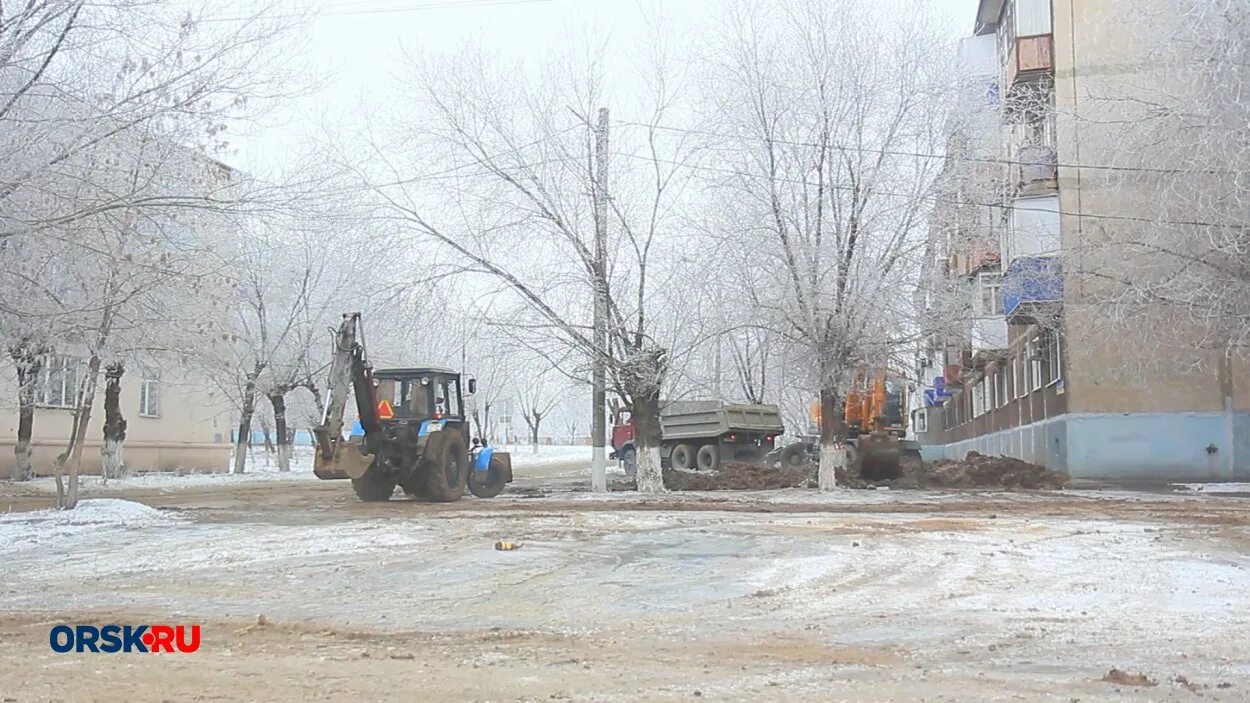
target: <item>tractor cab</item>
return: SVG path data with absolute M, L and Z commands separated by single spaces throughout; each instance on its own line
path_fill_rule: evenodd
M 379 420 L 447 420 L 462 423 L 466 418 L 465 397 L 472 394 L 476 389 L 475 379 L 468 379 L 466 388 L 462 387 L 461 374 L 449 369 L 434 367 L 417 367 L 413 368 L 379 369 L 373 372 L 373 377 L 377 385 L 376 396 L 378 400 Z

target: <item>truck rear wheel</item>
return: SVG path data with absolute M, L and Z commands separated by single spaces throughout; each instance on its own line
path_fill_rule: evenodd
M 693 446 L 684 443 L 676 445 L 673 449 L 670 459 L 672 467 L 676 469 L 690 469 L 694 465 L 695 457 L 695 450 Z
M 787 468 L 797 468 L 806 463 L 807 459 L 805 448 L 801 443 L 792 443 L 783 449 L 780 456 L 782 465 Z
M 437 443 L 434 447 L 427 447 L 427 454 L 422 463 L 426 475 L 423 493 L 428 499 L 438 502 L 450 502 L 458 500 L 462 497 L 467 475 L 467 452 L 464 440 L 456 430 L 443 430 L 438 438 L 431 438 L 430 443 Z
M 383 475 L 376 468 L 370 467 L 361 478 L 351 480 L 353 489 L 360 500 L 367 502 L 377 502 L 389 500 L 394 491 L 396 485 L 395 481 Z
M 716 444 L 705 444 L 699 448 L 696 457 L 696 466 L 699 470 L 706 471 L 712 471 L 717 470 L 720 466 L 721 460 L 720 447 Z

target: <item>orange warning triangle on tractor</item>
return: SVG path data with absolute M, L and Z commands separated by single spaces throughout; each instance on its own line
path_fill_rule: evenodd
M 381 420 L 392 419 L 394 416 L 394 411 L 389 401 L 382 399 L 378 405 L 378 415 Z

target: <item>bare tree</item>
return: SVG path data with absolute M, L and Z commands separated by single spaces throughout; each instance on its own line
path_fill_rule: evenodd
M 614 146 L 606 159 L 600 56 L 549 65 L 541 81 L 518 80 L 526 73 L 471 50 L 457 56 L 414 62 L 413 77 L 426 121 L 403 125 L 405 150 L 399 152 L 377 143 L 374 155 L 388 170 L 370 175 L 372 183 L 396 217 L 424 238 L 440 243 L 459 256 L 465 271 L 495 282 L 524 307 L 524 317 L 493 321 L 505 325 L 562 371 L 586 380 L 591 359 L 600 358 L 606 365 L 611 387 L 631 408 L 639 436 L 639 489 L 664 491 L 659 462 L 659 402 L 671 351 L 660 342 L 653 314 L 658 276 L 654 266 L 664 236 L 675 223 L 670 210 L 685 183 L 680 167 L 689 157 L 689 143 L 682 138 L 666 138 L 656 127 L 671 108 L 673 86 L 664 80 L 664 56 L 656 57 L 648 74 L 654 99 L 648 109 L 648 124 L 636 129 L 626 148 Z M 607 348 L 597 346 L 589 320 L 594 290 L 607 299 Z M 609 165 L 613 190 L 608 211 L 594 208 L 600 167 Z M 601 258 L 593 240 L 599 224 L 607 228 L 610 238 Z M 431 192 L 463 205 L 456 210 L 430 206 Z M 456 175 L 444 180 L 424 179 L 418 174 L 432 171 Z M 411 159 L 414 140 L 421 155 L 434 154 L 434 159 Z
M 521 412 L 529 431 L 533 452 L 537 454 L 540 438 L 540 430 L 542 421 L 547 418 L 560 401 L 562 389 L 554 382 L 550 370 L 540 370 L 538 373 L 531 375 L 528 381 L 520 392 L 519 397 Z
M 718 76 L 714 106 L 734 147 L 721 168 L 731 176 L 714 183 L 728 214 L 745 223 L 726 243 L 750 248 L 742 278 L 753 304 L 762 308 L 789 342 L 793 357 L 810 368 L 819 388 L 821 415 L 820 487 L 833 488 L 835 470 L 844 465 L 842 400 L 856 366 L 884 364 L 891 348 L 907 333 L 908 312 L 905 307 L 924 242 L 922 231 L 929 187 L 937 171 L 931 160 L 909 154 L 933 153 L 938 129 L 931 124 L 931 100 L 940 81 L 940 46 L 924 12 L 883 12 L 880 5 L 860 2 L 833 4 L 814 1 L 741 4 L 730 21 L 712 65 Z

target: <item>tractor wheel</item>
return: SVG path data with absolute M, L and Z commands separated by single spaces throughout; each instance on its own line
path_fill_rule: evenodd
M 370 467 L 360 479 L 351 479 L 353 489 L 359 499 L 365 502 L 377 502 L 389 500 L 395 489 L 396 482 L 382 474 L 375 468 Z
M 695 450 L 692 445 L 683 443 L 675 446 L 672 451 L 670 459 L 671 464 L 674 469 L 690 469 L 694 465 L 695 455 Z
M 621 452 L 621 461 L 626 477 L 632 479 L 636 477 L 637 467 L 637 454 L 636 449 L 632 446 L 628 446 Z
M 712 471 L 717 470 L 720 466 L 721 458 L 719 445 L 715 444 L 705 444 L 698 449 L 696 457 L 696 468 L 702 471 Z
M 807 462 L 807 458 L 804 446 L 800 443 L 794 443 L 787 446 L 782 450 L 780 458 L 782 466 L 786 468 L 796 468 L 800 467 Z
M 426 476 L 423 494 L 433 502 L 452 502 L 462 498 L 468 466 L 466 446 L 464 440 L 456 430 L 443 430 L 434 448 L 427 447 L 427 452 L 433 450 L 423 461 Z
M 500 494 L 506 485 L 506 478 L 503 472 L 503 460 L 492 456 L 487 471 L 481 472 L 470 469 L 467 481 L 468 488 L 473 495 L 479 498 L 493 498 Z

